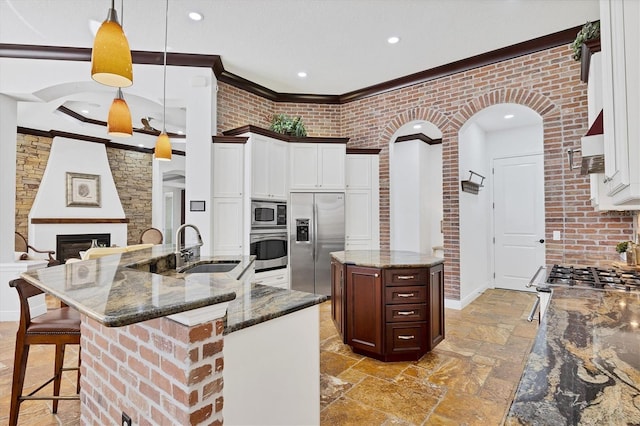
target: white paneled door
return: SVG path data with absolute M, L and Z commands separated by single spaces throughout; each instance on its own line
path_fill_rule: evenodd
M 545 263 L 544 224 L 544 177 L 543 154 L 494 160 L 494 224 L 495 236 L 494 253 L 495 287 L 519 290 L 526 290 L 525 286 L 539 267 Z

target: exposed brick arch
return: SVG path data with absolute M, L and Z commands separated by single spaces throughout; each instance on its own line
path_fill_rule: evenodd
M 562 124 L 560 108 L 549 98 L 540 93 L 524 89 L 504 88 L 481 94 L 463 104 L 450 120 L 450 131 L 443 135 L 443 158 L 450 158 L 448 172 L 443 173 L 443 197 L 448 200 L 447 206 L 444 214 L 444 234 L 445 256 L 450 271 L 446 285 L 448 298 L 455 293 L 460 301 L 460 267 L 459 200 L 459 132 L 463 125 L 478 112 L 491 106 L 500 104 L 509 103 L 526 106 L 540 115 L 543 121 L 543 130 L 545 173 L 545 188 L 552 183 L 555 176 L 562 172 L 563 163 Z M 545 194 L 546 221 L 545 228 L 551 223 L 561 221 L 561 215 L 553 206 L 552 194 Z M 562 256 L 552 247 L 547 247 L 547 259 L 555 259 Z
M 380 167 L 379 174 L 380 204 L 379 208 L 380 216 L 380 247 L 387 250 L 390 246 L 390 186 L 389 163 L 389 145 L 394 142 L 392 139 L 397 130 L 407 123 L 413 121 L 424 121 L 432 123 L 444 133 L 446 129 L 450 127 L 448 118 L 443 113 L 436 109 L 427 107 L 413 107 L 405 110 L 392 117 L 386 126 L 379 135 L 376 145 L 381 148 L 380 157 L 380 164 L 387 166 Z

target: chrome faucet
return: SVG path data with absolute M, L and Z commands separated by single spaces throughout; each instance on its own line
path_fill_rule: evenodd
M 204 244 L 199 230 L 195 225 L 189 224 L 183 224 L 177 229 L 175 239 L 175 243 L 176 247 L 175 251 L 176 257 L 176 269 L 184 265 L 184 263 L 190 261 L 196 254 L 196 250 L 199 257 L 200 247 Z M 184 247 L 181 247 L 180 238 L 180 233 L 188 227 L 193 228 L 197 235 L 198 242 L 196 246 L 192 248 L 188 249 Z

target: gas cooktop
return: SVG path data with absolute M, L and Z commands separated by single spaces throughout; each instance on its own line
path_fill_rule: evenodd
M 640 291 L 640 271 L 629 271 L 629 272 L 596 267 L 578 267 L 557 265 L 553 265 L 547 277 L 546 283 L 551 284 L 582 287 L 589 287 L 599 289 L 613 289 L 629 291 Z

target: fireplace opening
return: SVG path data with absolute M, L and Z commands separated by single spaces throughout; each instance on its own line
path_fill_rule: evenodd
M 111 234 L 79 234 L 57 235 L 56 238 L 56 258 L 62 263 L 66 263 L 67 259 L 72 258 L 80 258 L 80 251 L 85 251 L 90 248 L 93 239 L 96 239 L 99 246 L 109 247 L 111 244 Z

